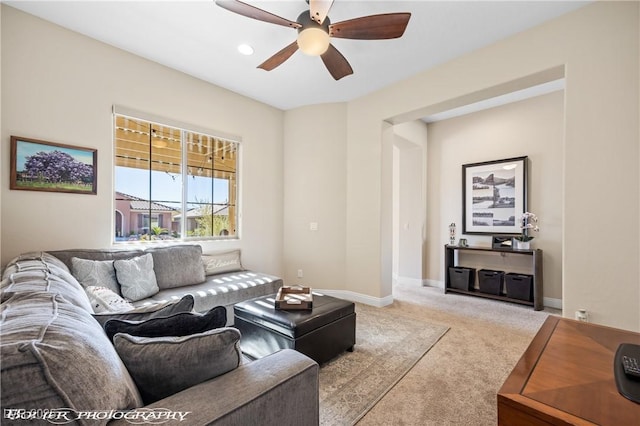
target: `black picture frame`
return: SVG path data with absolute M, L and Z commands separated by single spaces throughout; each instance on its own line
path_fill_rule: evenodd
M 97 150 L 93 149 L 58 143 L 15 136 L 11 136 L 10 171 L 10 190 L 20 190 L 71 193 L 97 195 Z
M 476 163 L 466 164 L 462 166 L 463 221 L 462 234 L 495 235 L 516 235 L 521 233 L 519 218 L 527 211 L 528 171 L 528 156 L 519 157 Z

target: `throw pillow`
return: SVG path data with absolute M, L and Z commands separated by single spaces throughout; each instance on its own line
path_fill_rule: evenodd
M 205 268 L 205 275 L 213 275 L 222 273 L 240 271 L 244 270 L 241 263 L 240 254 L 240 249 L 231 251 L 214 254 L 206 254 L 201 257 Z
M 159 288 L 157 284 L 154 269 L 153 257 L 150 253 L 145 255 L 125 260 L 114 260 L 114 266 L 116 273 L 117 279 L 121 287 L 121 293 L 128 301 L 138 301 L 149 297 L 159 292 Z
M 117 282 L 116 275 L 112 260 L 98 261 L 83 259 L 74 257 L 71 259 L 72 267 L 72 274 L 83 287 L 98 286 L 105 287 L 120 295 L 120 287 Z
M 94 314 L 93 317 L 103 326 L 109 320 L 114 319 L 140 321 L 156 318 L 166 317 L 183 312 L 192 312 L 195 302 L 193 295 L 185 295 L 180 300 L 139 307 L 123 313 L 104 313 Z
M 120 333 L 116 334 L 113 339 L 116 350 L 136 383 L 144 401 L 147 405 L 185 389 L 228 372 L 238 367 L 241 357 L 239 346 L 240 333 L 236 328 L 225 327 L 187 336 L 155 337 L 143 337 Z
M 112 341 L 114 335 L 118 333 L 124 333 L 136 336 L 145 337 L 180 336 L 184 336 L 223 327 L 226 325 L 226 309 L 223 305 L 213 308 L 204 314 L 192 312 L 186 312 L 180 313 L 167 317 L 155 318 L 144 321 L 121 320 L 113 319 L 106 322 L 104 326 L 105 332 Z
M 115 293 L 110 288 L 95 286 L 90 286 L 85 288 L 85 290 L 90 302 L 94 313 L 111 313 L 128 311 L 134 309 L 134 306 Z
M 167 247 L 150 247 L 146 251 L 152 255 L 154 260 L 154 266 L 157 282 L 160 289 L 165 289 L 174 288 L 197 284 L 204 282 L 205 278 L 204 269 L 201 261 L 202 247 L 198 245 L 176 245 Z

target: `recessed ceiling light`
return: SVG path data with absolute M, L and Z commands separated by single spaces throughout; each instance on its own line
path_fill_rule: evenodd
M 250 45 L 246 44 L 240 44 L 237 49 L 240 53 L 244 55 L 252 55 L 254 52 L 254 50 Z

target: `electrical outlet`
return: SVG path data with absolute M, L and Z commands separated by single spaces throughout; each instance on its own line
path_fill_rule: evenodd
M 589 318 L 587 310 L 583 309 L 578 309 L 575 313 L 575 319 L 579 321 L 588 322 L 589 322 Z
M 303 278 L 303 271 L 302 269 L 298 269 L 297 274 L 297 278 Z

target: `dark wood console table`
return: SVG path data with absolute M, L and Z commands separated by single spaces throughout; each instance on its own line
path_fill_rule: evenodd
M 543 271 L 542 250 L 538 249 L 522 250 L 507 248 L 474 247 L 470 246 L 466 247 L 445 245 L 445 258 L 444 262 L 445 270 L 445 293 L 450 292 L 458 293 L 499 300 L 528 305 L 533 306 L 535 310 L 543 310 Z M 531 258 L 531 270 L 533 278 L 533 301 L 529 301 L 511 298 L 503 295 L 496 295 L 484 293 L 477 291 L 469 291 L 456 288 L 452 288 L 449 275 L 449 267 L 460 266 L 455 264 L 455 251 L 470 251 L 491 252 L 530 256 Z
M 584 425 L 621 426 L 640 424 L 640 405 L 627 399 L 617 391 L 613 366 L 616 350 L 621 343 L 640 344 L 640 333 L 622 330 L 553 316 L 549 316 L 499 391 L 497 397 L 498 424 L 523 426 L 544 425 Z

